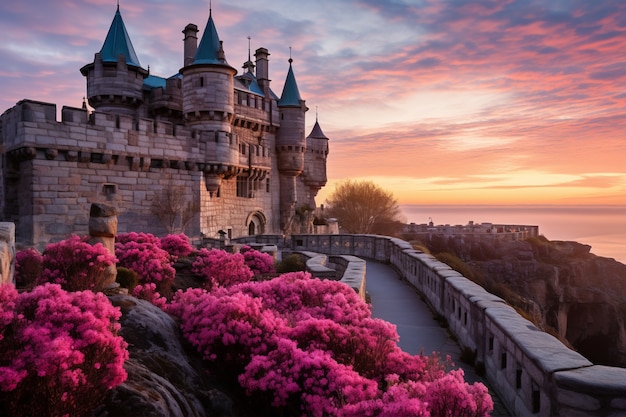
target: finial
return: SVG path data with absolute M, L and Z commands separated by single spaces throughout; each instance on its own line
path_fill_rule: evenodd
M 288 62 L 291 64 L 293 62 L 292 55 L 292 48 L 293 47 L 289 46 L 289 58 Z
M 248 61 L 251 61 L 251 36 L 249 35 L 247 36 L 248 42 Z
M 85 110 L 87 109 L 86 101 L 86 97 L 84 95 L 83 98 L 82 109 Z
M 316 114 L 315 112 L 316 116 L 316 122 L 318 122 L 318 106 L 316 106 Z
M 209 5 L 210 11 L 209 15 L 211 18 L 212 12 L 212 0 L 209 0 Z
M 119 13 L 120 4 L 119 0 L 117 0 L 117 10 Z

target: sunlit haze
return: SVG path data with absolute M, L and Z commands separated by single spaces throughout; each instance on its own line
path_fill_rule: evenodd
M 327 186 L 318 194 L 318 203 L 323 203 L 337 181 L 347 178 L 371 180 L 395 194 L 401 204 L 626 204 L 626 2 L 611 0 L 380 0 L 212 1 L 212 14 L 229 63 L 239 69 L 248 58 L 248 35 L 253 53 L 260 46 L 270 50 L 270 75 L 273 91 L 280 95 L 287 71 L 290 46 L 297 83 L 309 109 L 306 128 L 310 131 L 317 113 L 323 131 L 330 139 Z M 116 0 L 50 1 L 4 1 L 0 6 L 0 22 L 3 34 L 0 51 L 0 113 L 24 98 L 80 108 L 87 85 L 79 70 L 100 50 L 116 9 Z M 182 29 L 190 22 L 204 29 L 209 13 L 208 1 L 121 0 L 120 10 L 141 64 L 153 74 L 166 77 L 176 74 L 183 64 Z

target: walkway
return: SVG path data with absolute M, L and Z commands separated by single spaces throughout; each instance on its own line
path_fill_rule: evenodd
M 382 319 L 395 324 L 400 337 L 399 344 L 400 348 L 411 354 L 422 354 L 429 355 L 436 351 L 443 359 L 447 354 L 451 357 L 457 368 L 462 368 L 465 373 L 465 380 L 470 383 L 478 381 L 488 386 L 487 382 L 475 373 L 473 367 L 463 363 L 459 360 L 461 351 L 459 346 L 446 330 L 439 325 L 431 311 L 414 288 L 408 283 L 400 278 L 391 266 L 368 260 L 367 265 L 366 287 L 371 299 L 373 317 Z M 490 390 L 495 406 L 492 416 L 505 416 L 509 415 L 501 403 Z

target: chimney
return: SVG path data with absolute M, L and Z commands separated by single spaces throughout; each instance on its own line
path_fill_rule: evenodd
M 198 29 L 197 25 L 189 23 L 182 32 L 184 35 L 184 68 L 192 64 L 194 60 L 196 54 L 197 48 L 197 37 Z
M 270 54 L 266 48 L 261 48 L 257 49 L 255 53 L 256 63 L 256 75 L 257 81 L 259 85 L 266 95 L 268 97 L 270 82 L 268 70 L 268 58 Z

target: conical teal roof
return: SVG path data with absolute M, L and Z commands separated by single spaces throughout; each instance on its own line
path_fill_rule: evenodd
M 323 132 L 317 120 L 316 120 L 315 124 L 311 132 L 308 136 L 308 138 L 323 139 L 328 139 L 328 138 Z
M 220 59 L 219 53 L 220 49 L 220 40 L 212 17 L 212 13 L 210 12 L 208 21 L 204 31 L 193 62 L 192 64 L 227 64 L 225 59 Z
M 141 67 L 126 29 L 118 6 L 114 18 L 100 53 L 103 61 L 106 62 L 117 62 L 118 56 L 121 54 L 125 56 L 127 64 L 132 66 Z
M 299 91 L 293 71 L 292 66 L 292 58 L 289 61 L 290 66 L 288 72 L 281 97 L 278 103 L 278 106 L 297 106 L 299 107 L 302 100 Z

